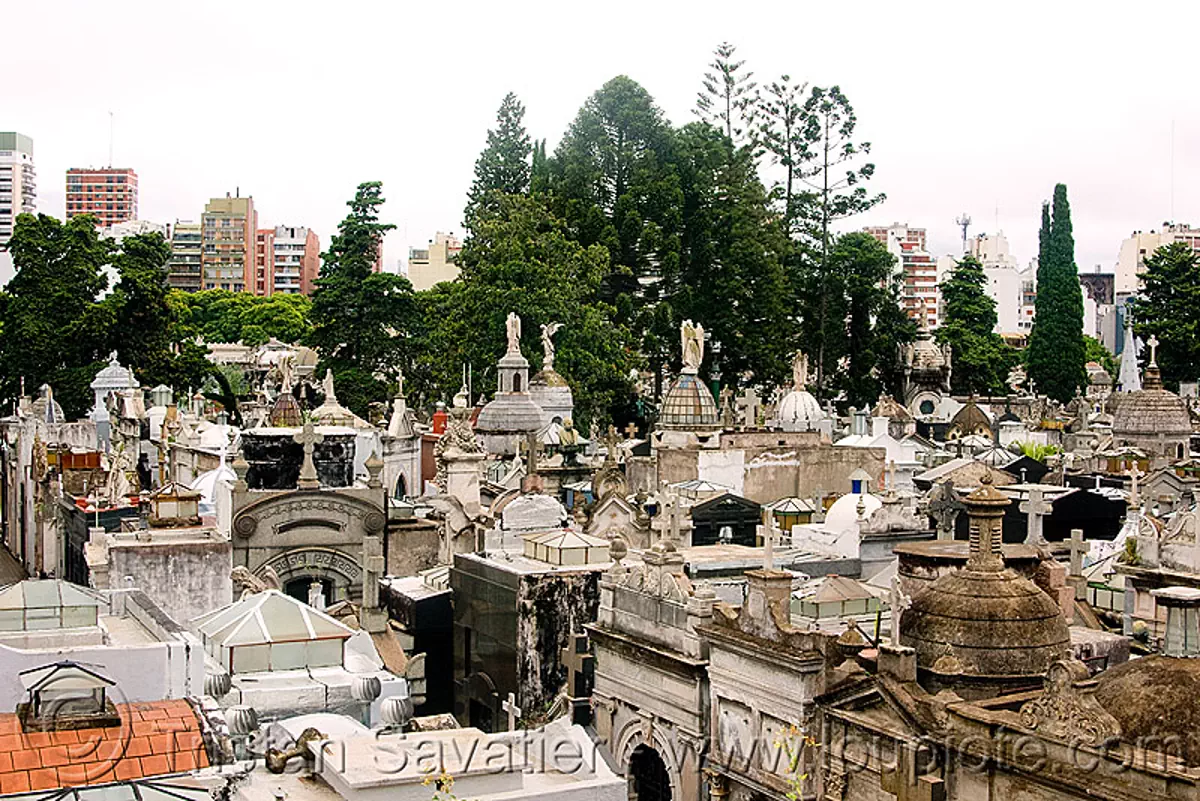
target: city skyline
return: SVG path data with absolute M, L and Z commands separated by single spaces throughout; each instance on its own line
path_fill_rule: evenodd
M 252 196 L 270 224 L 309 225 L 327 240 L 359 181 L 383 180 L 386 220 L 399 226 L 386 240 L 385 265 L 389 269 L 440 231 L 461 233 L 462 210 L 473 167 L 502 96 L 511 89 L 525 102 L 530 133 L 554 146 L 586 98 L 613 75 L 627 74 L 647 88 L 675 126 L 688 122 L 712 47 L 728 39 L 762 84 L 785 72 L 815 84 L 840 84 L 857 110 L 861 138 L 873 141 L 874 189 L 890 196 L 882 206 L 842 223 L 844 231 L 897 222 L 928 229 L 931 253 L 957 253 L 961 234 L 953 219 L 964 210 L 974 218 L 971 233 L 1004 231 L 1022 265 L 1035 255 L 1039 208 L 1058 181 L 1070 185 L 1076 209 L 1077 262 L 1082 271 L 1113 268 L 1121 241 L 1133 231 L 1200 219 L 1200 192 L 1187 180 L 1197 167 L 1200 115 L 1177 104 L 1166 76 L 1178 71 L 1187 49 L 1170 46 L 1189 26 L 1178 24 L 1150 41 L 1124 40 L 1121 17 L 1104 12 L 1075 16 L 1070 9 L 1037 7 L 1037 16 L 1015 12 L 1000 16 L 931 5 L 902 9 L 879 6 L 854 41 L 889 64 L 849 53 L 837 34 L 854 22 L 824 9 L 771 11 L 779 24 L 751 25 L 749 20 L 711 21 L 702 13 L 679 19 L 658 8 L 639 9 L 636 25 L 615 6 L 586 39 L 540 37 L 523 21 L 550 13 L 546 7 L 474 9 L 476 25 L 438 37 L 417 34 L 444 30 L 453 20 L 432 9 L 375 8 L 367 13 L 290 14 L 269 3 L 243 11 L 242 22 L 278 32 L 243 53 L 233 32 L 206 16 L 183 45 L 162 34 L 183 22 L 176 11 L 131 2 L 117 15 L 79 3 L 19 7 L 14 20 L 27 31 L 0 58 L 11 70 L 19 63 L 39 79 L 7 84 L 3 128 L 31 135 L 37 146 L 40 210 L 65 215 L 62 177 L 68 167 L 107 165 L 112 111 L 113 166 L 134 168 L 140 177 L 142 219 L 199 219 L 207 199 L 236 191 Z M 78 87 L 69 59 L 61 59 L 46 37 L 115 30 L 118 23 L 141 38 L 141 63 L 154 66 L 96 92 Z M 227 100 L 237 126 L 186 125 L 179 113 L 163 114 L 162 99 L 186 86 L 218 86 L 241 73 L 262 91 Z M 311 107 L 283 136 L 279 116 L 248 113 L 261 101 Z M 1092 110 L 1120 98 L 1136 98 L 1137 114 L 1099 114 Z M 923 37 L 930 47 L 899 50 L 895 42 Z M 45 98 L 68 95 L 71 104 L 46 103 Z M 318 174 L 297 168 L 324 161 Z

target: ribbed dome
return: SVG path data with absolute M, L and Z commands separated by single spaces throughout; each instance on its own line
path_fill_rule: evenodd
M 689 430 L 715 428 L 719 425 L 718 412 L 711 392 L 695 374 L 685 372 L 680 375 L 664 397 L 659 422 L 662 427 Z
M 496 397 L 484 406 L 479 415 L 475 425 L 476 430 L 481 433 L 520 433 L 537 431 L 542 427 L 543 412 L 528 393 L 497 393 Z
M 937 684 L 965 686 L 978 695 L 1004 691 L 1014 685 L 1038 683 L 1053 663 L 1070 651 L 1069 629 L 1055 601 L 1029 580 L 1005 567 L 1000 553 L 1001 523 L 1008 499 L 997 491 L 986 476 L 980 488 L 965 499 L 971 525 L 971 551 L 966 567 L 944 575 L 916 595 L 901 619 L 901 643 L 916 649 L 918 667 Z
M 806 390 L 792 390 L 780 402 L 775 415 L 775 422 L 784 427 L 812 425 L 824 419 L 826 415 L 813 395 Z
M 1160 387 L 1144 389 L 1126 394 L 1117 404 L 1113 420 L 1113 435 L 1119 439 L 1123 436 L 1191 435 L 1192 430 L 1191 419 L 1186 403 L 1177 395 Z

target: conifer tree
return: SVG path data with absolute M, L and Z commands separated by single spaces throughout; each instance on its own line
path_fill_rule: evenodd
M 714 58 L 703 78 L 703 90 L 698 93 L 696 111 L 701 120 L 721 130 L 736 147 L 753 142 L 756 133 L 755 126 L 758 99 L 757 86 L 750 71 L 743 72 L 745 61 L 733 59 L 736 47 L 726 42 L 719 45 L 714 52 Z
M 1132 307 L 1135 333 L 1145 341 L 1153 334 L 1159 341 L 1157 359 L 1164 381 L 1174 387 L 1181 381 L 1193 381 L 1200 377 L 1200 270 L 1200 260 L 1187 242 L 1176 242 L 1159 248 L 1146 259 L 1146 272 L 1141 276 L 1143 287 Z M 1145 359 L 1150 358 L 1146 348 Z
M 1027 352 L 1027 372 L 1037 388 L 1048 396 L 1061 402 L 1069 401 L 1079 388 L 1086 385 L 1086 348 L 1083 331 L 1083 300 L 1074 255 L 1074 243 L 1066 185 L 1058 184 L 1055 188 L 1051 212 L 1043 208 L 1043 226 L 1039 238 L 1039 258 L 1037 296 L 1035 307 L 1035 318 Z
M 956 393 L 985 395 L 1003 391 L 1005 380 L 1014 360 L 1011 350 L 994 330 L 997 322 L 996 303 L 986 292 L 987 279 L 982 265 L 976 257 L 968 255 L 959 262 L 946 282 L 940 286 L 944 303 L 945 320 L 936 333 L 937 342 L 951 345 L 954 369 L 952 373 L 953 389 Z
M 515 94 L 510 92 L 503 99 L 497 114 L 496 126 L 487 132 L 487 145 L 476 162 L 474 181 L 469 191 L 466 209 L 466 226 L 470 229 L 473 218 L 478 214 L 480 205 L 486 203 L 491 194 L 523 194 L 529 191 L 531 170 L 530 158 L 533 151 L 531 141 L 523 123 L 525 109 Z

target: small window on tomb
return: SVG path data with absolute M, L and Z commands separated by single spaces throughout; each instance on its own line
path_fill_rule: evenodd
M 28 695 L 26 701 L 18 705 L 17 714 L 24 731 L 40 731 L 119 726 L 121 721 L 114 706 L 107 697 L 107 690 L 115 685 L 113 681 L 90 669 L 74 662 L 64 661 L 23 671 L 17 675 Z

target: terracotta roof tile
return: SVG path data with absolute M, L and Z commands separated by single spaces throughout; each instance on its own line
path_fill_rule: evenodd
M 26 792 L 30 790 L 29 773 L 24 771 L 17 772 L 0 775 L 0 793 L 7 794 Z
M 13 769 L 17 771 L 29 770 L 42 767 L 38 751 L 25 749 L 12 751 L 11 754 L 13 765 Z
M 92 728 L 69 731 L 21 733 L 15 714 L 0 715 L 0 794 L 56 789 L 60 787 L 99 784 L 188 771 L 208 766 L 208 759 L 198 721 L 190 704 L 182 699 L 158 702 L 119 705 L 117 709 L 123 725 L 104 728 Z
M 53 768 L 45 768 L 31 771 L 27 774 L 30 788 L 32 790 L 45 790 L 56 789 L 60 787 L 57 770 Z

